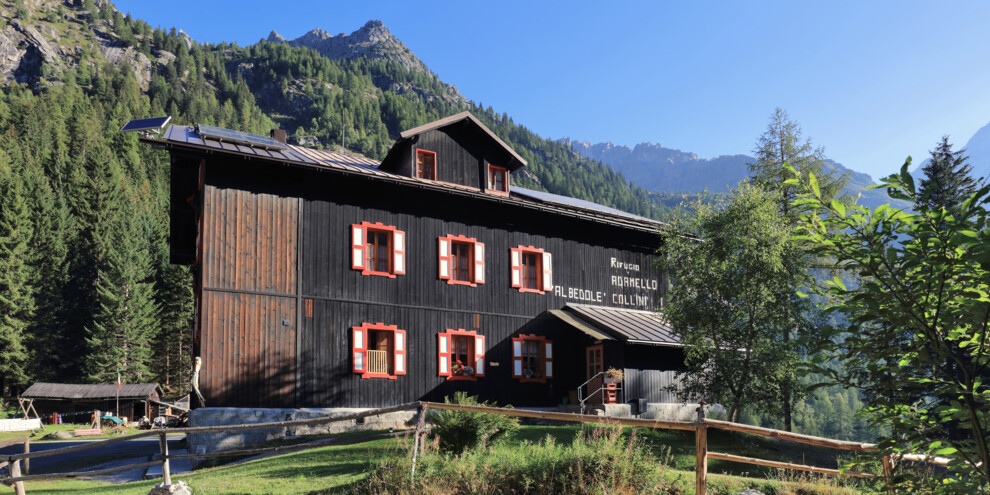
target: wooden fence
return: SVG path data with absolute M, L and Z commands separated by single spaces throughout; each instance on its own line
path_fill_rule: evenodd
M 729 422 L 706 419 L 700 407 L 698 421 L 688 422 L 602 416 L 543 411 L 424 402 L 414 402 L 342 416 L 264 423 L 177 428 L 157 430 L 81 445 L 30 453 L 27 438 L 0 443 L 0 447 L 21 443 L 25 444 L 25 453 L 0 458 L 0 467 L 8 463 L 11 467 L 11 477 L 0 481 L 8 485 L 14 485 L 16 495 L 24 495 L 23 482 L 35 480 L 87 477 L 161 464 L 164 484 L 171 484 L 169 459 L 251 455 L 276 452 L 287 452 L 341 444 L 362 442 L 380 438 L 401 436 L 408 433 L 393 433 L 345 440 L 331 439 L 321 442 L 299 445 L 216 452 L 203 454 L 169 454 L 166 439 L 166 433 L 198 433 L 309 426 L 353 420 L 395 412 L 419 409 L 420 413 L 415 432 L 411 476 L 415 475 L 417 456 L 426 430 L 425 419 L 428 409 L 474 412 L 569 422 L 611 424 L 658 429 L 694 431 L 696 440 L 696 494 L 703 495 L 707 494 L 707 459 L 716 459 L 785 469 L 806 471 L 832 475 L 873 478 L 877 475 L 759 459 L 708 451 L 707 431 L 712 428 L 751 434 L 788 441 L 849 451 L 878 452 L 875 444 L 836 440 Z M 152 461 L 96 471 L 59 473 L 33 475 L 27 474 L 27 462 L 32 458 L 67 453 L 153 435 L 159 435 L 160 453 Z M 891 472 L 891 459 L 886 456 L 882 458 L 883 472 L 889 483 Z M 26 469 L 22 475 L 19 465 L 23 459 Z
M 0 442 L 0 449 L 19 444 L 23 444 L 23 451 L 25 456 L 30 455 L 30 437 L 26 436 L 5 441 Z M 17 477 L 22 476 L 20 462 L 11 462 L 8 460 L 0 460 L 0 469 L 9 466 L 11 477 Z M 23 474 L 29 474 L 30 467 L 29 463 L 30 457 L 24 457 Z M 19 490 L 15 485 L 15 492 L 19 495 L 23 495 L 23 486 Z

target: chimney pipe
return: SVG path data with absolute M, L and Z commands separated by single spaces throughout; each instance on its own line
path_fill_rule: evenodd
M 287 144 L 287 132 L 283 129 L 272 129 L 270 133 L 270 137 L 278 141 L 283 144 Z

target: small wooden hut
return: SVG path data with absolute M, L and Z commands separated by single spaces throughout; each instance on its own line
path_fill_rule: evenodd
M 119 415 L 125 417 L 130 421 L 138 420 L 143 416 L 153 419 L 157 412 L 157 407 L 152 407 L 152 402 L 161 400 L 162 388 L 156 383 L 123 384 L 120 388 L 115 384 L 82 384 L 42 383 L 33 383 L 20 397 L 32 401 L 41 418 L 47 422 L 53 413 L 61 414 L 66 423 L 87 423 L 91 420 L 84 414 L 96 410 L 113 413 L 118 411 L 117 404 L 119 399 Z

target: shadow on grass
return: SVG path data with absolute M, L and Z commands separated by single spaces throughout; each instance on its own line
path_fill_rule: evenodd
M 76 493 L 87 494 L 97 493 L 109 495 L 122 494 L 131 494 L 135 493 L 135 488 L 139 487 L 146 493 L 156 484 L 161 482 L 161 480 L 152 480 L 140 482 L 121 484 L 102 484 L 96 485 L 91 482 L 77 481 L 71 482 L 59 482 L 57 488 L 50 486 L 50 483 L 25 483 L 25 489 L 26 493 L 37 494 L 58 493 L 56 494 L 72 494 Z

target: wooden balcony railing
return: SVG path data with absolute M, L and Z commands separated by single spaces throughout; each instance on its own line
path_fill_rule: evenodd
M 389 351 L 369 350 L 367 351 L 368 363 L 367 372 L 372 373 L 390 374 L 389 357 Z

